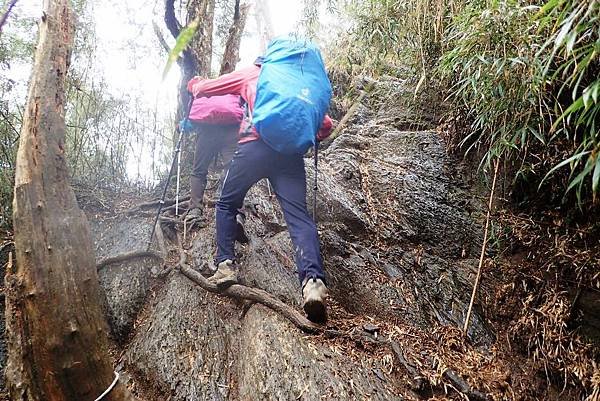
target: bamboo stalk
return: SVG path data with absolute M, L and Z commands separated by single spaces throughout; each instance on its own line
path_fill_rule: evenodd
M 479 284 L 484 257 L 488 239 L 488 232 L 493 199 L 494 195 L 497 176 L 499 165 L 499 160 L 496 160 L 493 179 L 489 199 L 484 234 L 484 238 L 481 251 L 477 273 L 476 278 L 471 296 L 470 303 L 468 308 L 463 330 L 465 334 L 467 333 L 471 314 L 477 289 Z

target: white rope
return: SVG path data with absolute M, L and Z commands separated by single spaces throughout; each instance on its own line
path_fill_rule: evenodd
M 99 397 L 95 399 L 95 401 L 99 401 L 103 399 L 115 386 L 117 383 L 119 379 L 119 375 L 118 372 L 115 371 L 115 378 L 111 384 Z

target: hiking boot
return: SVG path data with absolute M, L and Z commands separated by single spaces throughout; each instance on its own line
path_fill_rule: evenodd
M 236 239 L 239 243 L 246 244 L 250 241 L 249 240 L 246 234 L 245 229 L 245 215 L 242 213 L 238 213 L 236 216 Z
M 229 286 L 238 282 L 237 277 L 237 271 L 234 265 L 232 260 L 228 259 L 218 264 L 217 271 L 207 280 L 211 283 L 215 285 L 220 288 L 225 288 Z
M 326 303 L 327 296 L 328 291 L 327 288 L 321 279 L 312 277 L 314 278 L 306 278 L 303 282 L 302 290 L 303 298 L 303 308 L 309 320 L 316 323 L 323 323 L 327 320 Z
M 203 213 L 202 209 L 198 207 L 194 207 L 188 211 L 185 217 L 186 220 L 201 220 L 203 217 Z

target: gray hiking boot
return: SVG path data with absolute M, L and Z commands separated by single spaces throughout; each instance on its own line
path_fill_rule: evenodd
M 324 323 L 327 319 L 326 302 L 328 294 L 327 288 L 321 279 L 317 278 L 306 278 L 303 282 L 302 288 L 303 300 L 303 308 L 309 320 L 316 323 Z
M 201 220 L 203 217 L 203 213 L 202 209 L 198 207 L 194 207 L 188 211 L 185 217 L 186 220 Z
M 218 268 L 216 272 L 208 280 L 208 281 L 220 288 L 227 287 L 238 282 L 237 275 L 237 269 L 235 268 L 232 260 L 228 259 L 218 264 Z

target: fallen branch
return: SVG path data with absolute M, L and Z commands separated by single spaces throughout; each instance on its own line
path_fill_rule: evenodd
M 385 343 L 392 351 L 394 355 L 398 361 L 405 369 L 410 375 L 408 378 L 411 383 L 411 386 L 414 391 L 421 392 L 425 390 L 426 384 L 428 384 L 428 380 L 420 374 L 420 372 L 412 365 L 408 362 L 402 350 L 397 342 L 390 340 L 385 341 Z
M 208 207 L 214 207 L 216 203 L 216 201 L 211 199 L 204 199 L 203 204 L 203 206 Z M 189 201 L 180 201 L 179 204 L 179 208 L 186 209 L 189 207 Z M 172 205 L 168 207 L 164 208 L 163 207 L 163 212 L 165 211 L 174 210 L 175 208 L 175 204 Z
M 451 369 L 447 369 L 442 375 L 454 385 L 456 389 L 467 396 L 469 400 L 480 401 L 485 401 L 488 399 L 485 394 L 477 390 L 472 389 L 470 385 L 455 372 Z
M 185 222 L 184 221 L 183 219 L 175 218 L 164 216 L 160 216 L 159 221 L 162 223 L 167 223 L 177 225 L 181 225 Z
M 128 260 L 147 257 L 151 257 L 162 261 L 164 259 L 162 255 L 155 251 L 135 251 L 133 252 L 127 253 L 119 255 L 113 257 L 109 257 L 102 260 L 96 265 L 98 271 L 111 264 L 123 262 Z
M 14 248 L 14 241 L 10 241 L 10 240 L 0 245 L 0 252 L 1 252 L 6 248 L 10 246 L 13 246 Z
M 145 202 L 137 205 L 127 210 L 125 214 L 130 215 L 151 210 L 152 209 L 157 208 L 160 204 L 160 200 L 152 200 L 154 201 Z M 165 199 L 164 202 L 162 211 L 165 212 L 165 211 L 174 210 L 176 201 L 173 199 Z M 179 208 L 186 209 L 189 205 L 190 195 L 179 198 Z M 205 199 L 202 204 L 207 207 L 214 207 L 217 201 L 210 199 Z
M 141 203 L 127 210 L 125 214 L 131 215 L 129 214 L 134 214 L 140 211 L 146 211 L 158 207 L 160 204 L 160 198 L 155 200 Z M 170 206 L 175 204 L 175 199 L 165 199 L 162 207 Z M 179 198 L 180 205 L 183 201 L 189 201 L 190 197 L 189 195 Z
M 374 85 L 373 83 L 369 83 L 366 88 L 362 90 L 360 94 L 347 112 L 342 118 L 333 132 L 330 136 L 326 138 L 323 142 L 332 142 L 341 132 L 351 117 L 355 114 L 357 110 L 359 105 L 367 94 L 373 89 Z

